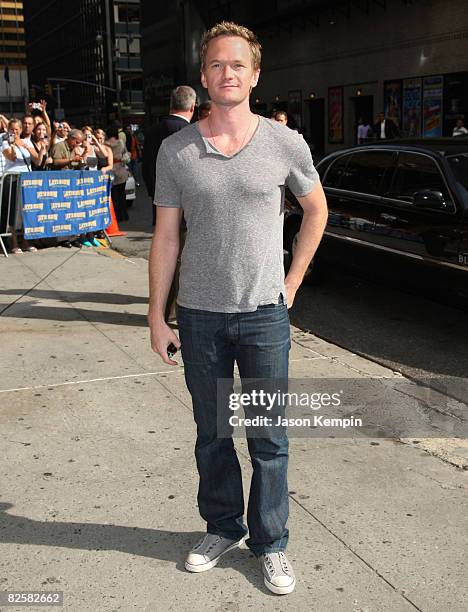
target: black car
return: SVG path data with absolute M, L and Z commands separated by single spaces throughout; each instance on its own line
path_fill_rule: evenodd
M 306 276 L 312 282 L 319 275 L 321 262 L 325 260 L 341 267 L 351 267 L 383 276 L 392 275 L 400 279 L 406 275 L 408 281 L 439 292 L 468 297 L 468 138 L 459 137 L 421 140 L 394 140 L 383 144 L 375 143 L 339 151 L 324 158 L 317 166 L 327 198 L 329 217 L 324 237 Z M 302 209 L 293 195 L 287 190 L 285 200 L 284 249 L 293 254 L 302 216 Z

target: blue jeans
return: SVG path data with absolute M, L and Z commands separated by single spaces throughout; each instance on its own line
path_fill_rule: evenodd
M 253 312 L 227 314 L 177 307 L 177 315 L 186 383 L 192 397 L 194 417 L 197 427 L 195 453 L 199 477 L 198 505 L 201 516 L 207 523 L 207 532 L 238 540 L 248 532 L 243 520 L 244 502 L 241 471 L 232 437 L 219 437 L 217 433 L 217 379 L 233 379 L 234 363 L 237 362 L 241 379 L 281 379 L 287 381 L 290 340 L 289 316 L 286 305 L 280 303 L 260 307 Z M 287 543 L 288 493 L 287 476 L 288 454 L 288 438 L 284 430 L 265 437 L 248 437 L 248 447 L 253 468 L 247 514 L 249 537 L 246 543 L 257 557 L 264 553 L 285 550 Z

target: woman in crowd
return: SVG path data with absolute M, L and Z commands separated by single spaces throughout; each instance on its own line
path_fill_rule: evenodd
M 113 163 L 107 161 L 110 156 L 112 156 L 112 152 L 109 147 L 104 144 L 105 136 L 103 130 L 97 129 L 93 134 L 93 129 L 89 126 L 83 126 L 82 131 L 85 138 L 84 143 L 85 147 L 86 169 L 91 170 L 99 170 L 103 173 L 105 173 L 112 169 Z M 103 159 L 105 163 L 102 165 Z M 100 137 L 97 136 L 99 132 Z
M 8 123 L 8 137 L 2 144 L 2 153 L 5 159 L 5 172 L 10 172 L 21 173 L 30 171 L 32 160 L 36 163 L 39 161 L 39 156 L 35 148 L 30 146 L 21 139 L 22 124 L 19 119 L 11 119 Z M 17 189 L 18 181 L 16 176 L 12 176 L 10 184 L 8 180 L 4 179 L 2 203 L 2 213 L 1 228 L 9 227 L 11 232 L 11 253 L 20 255 L 23 251 L 18 245 L 15 226 L 19 224 L 17 218 Z M 38 249 L 23 239 L 23 247 L 30 252 L 34 252 Z M 9 214 L 7 213 L 9 199 L 10 201 L 10 209 Z
M 96 141 L 96 152 L 98 159 L 98 169 L 104 174 L 112 170 L 113 168 L 113 154 L 112 150 L 109 146 L 105 144 L 105 140 L 106 136 L 104 130 L 100 128 L 96 128 L 94 134 Z
M 37 154 L 37 159 L 32 158 L 32 168 L 35 170 L 44 170 L 52 163 L 52 159 L 49 155 L 49 140 L 47 127 L 44 123 L 40 122 L 34 126 L 31 140 L 34 148 Z
M 32 116 L 34 121 L 34 125 L 41 123 L 43 123 L 46 129 L 48 138 L 50 139 L 52 134 L 52 128 L 49 116 L 46 109 L 48 103 L 44 100 L 40 100 L 40 102 L 33 102 L 28 104 L 28 109 Z
M 96 171 L 100 170 L 104 173 L 112 169 L 112 164 L 100 167 L 100 161 L 102 158 L 107 159 L 109 152 L 109 148 L 99 142 L 99 140 L 94 135 L 92 127 L 88 126 L 84 126 L 81 131 L 84 135 L 83 148 L 84 146 L 85 170 Z M 81 243 L 85 246 L 102 246 L 107 244 L 104 232 L 101 231 L 97 232 L 90 232 L 81 237 Z M 104 141 L 104 137 L 101 139 Z
M 129 155 L 125 146 L 119 138 L 118 128 L 115 126 L 107 128 L 107 139 L 106 143 L 112 151 L 113 157 L 113 167 L 114 179 L 111 194 L 117 221 L 125 221 L 129 219 L 126 205 L 125 186 L 127 179 L 129 176 L 129 172 L 124 162 L 129 159 Z
M 83 145 L 84 149 L 85 167 L 86 170 L 95 171 L 98 169 L 98 160 L 97 156 L 93 142 L 93 128 L 89 126 L 85 126 L 81 128 L 84 136 Z

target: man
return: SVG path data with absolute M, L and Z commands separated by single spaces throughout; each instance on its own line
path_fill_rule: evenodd
M 55 145 L 60 143 L 64 141 L 68 136 L 71 130 L 70 125 L 66 122 L 59 122 L 61 123 L 54 122 L 55 132 L 52 144 Z
M 170 100 L 170 108 L 168 116 L 163 116 L 157 125 L 149 129 L 145 137 L 142 164 L 142 172 L 149 196 L 154 200 L 156 159 L 161 144 L 165 138 L 187 126 L 190 122 L 195 111 L 196 93 L 191 87 L 182 85 L 172 90 Z M 153 225 L 155 225 L 156 215 L 156 209 L 153 205 Z
M 373 131 L 367 120 L 361 117 L 360 117 L 358 121 L 357 134 L 357 144 L 361 145 L 366 143 L 372 135 Z
M 463 118 L 459 117 L 456 121 L 455 127 L 453 129 L 452 136 L 463 136 L 468 135 L 468 131 L 466 127 L 464 126 L 464 122 Z
M 126 147 L 127 139 L 127 135 L 125 131 L 124 131 L 120 122 L 116 121 L 114 125 L 117 127 L 118 131 L 118 138 Z
M 82 131 L 78 129 L 74 129 L 70 130 L 68 124 L 62 124 L 62 126 L 67 126 L 68 130 L 63 128 L 67 138 L 54 145 L 51 150 L 52 164 L 54 170 L 78 170 L 83 169 L 85 162 L 85 149 L 82 145 L 84 141 L 84 135 Z M 87 246 L 93 246 L 90 244 L 85 244 L 86 237 L 83 233 L 80 237 L 82 241 L 81 243 L 77 236 L 71 236 L 65 239 L 58 239 L 58 243 L 63 247 L 70 248 L 73 246 L 80 248 L 84 245 Z
M 157 159 L 155 202 L 157 206 L 157 220 L 150 258 L 150 290 L 149 319 L 152 347 L 168 365 L 178 365 L 172 358 L 175 349 L 181 348 L 187 385 L 191 394 L 197 430 L 195 453 L 200 480 L 198 498 L 199 511 L 207 524 L 207 535 L 189 553 L 185 563 L 187 571 L 200 572 L 213 568 L 223 554 L 242 543 L 247 531 L 243 521 L 244 507 L 241 471 L 231 436 L 218 437 L 217 418 L 229 412 L 223 391 L 218 413 L 217 384 L 225 378 L 231 386 L 235 361 L 244 384 L 248 379 L 287 380 L 290 330 L 287 308 L 292 306 L 297 289 L 322 237 L 327 217 L 326 201 L 308 147 L 300 134 L 250 112 L 249 95 L 260 75 L 261 47 L 251 30 L 225 21 L 205 33 L 201 46 L 201 81 L 212 101 L 211 116 L 167 138 L 162 144 Z M 290 593 L 295 587 L 294 572 L 284 552 L 287 544 L 288 491 L 287 480 L 288 440 L 285 432 L 247 439 L 253 468 L 247 517 L 249 532 L 248 546 L 261 561 L 266 587 L 276 594 Z M 287 277 L 284 281 L 282 234 L 283 195 L 285 184 L 296 194 L 304 212 L 295 255 Z M 187 237 L 182 256 L 178 309 L 179 339 L 164 320 L 164 309 L 179 251 L 179 224 L 183 208 L 187 226 Z
M 128 165 L 130 171 L 134 177 L 137 187 L 140 183 L 139 170 L 138 158 L 139 160 L 140 152 L 139 145 L 135 134 L 131 125 L 127 125 L 125 129 L 126 139 L 125 145 L 127 150 L 130 155 L 130 161 Z
M 22 129 L 21 138 L 28 146 L 33 147 L 32 143 L 31 138 L 35 124 L 34 123 L 34 117 L 30 114 L 25 114 L 22 119 Z
M 391 139 L 399 137 L 400 134 L 398 128 L 392 120 L 385 117 L 385 114 L 381 112 L 377 116 L 376 122 L 373 127 L 373 130 L 375 134 L 377 139 Z
M 51 153 L 51 156 L 53 160 L 53 168 L 57 170 L 65 170 L 82 168 L 84 164 L 84 160 L 83 153 L 79 152 L 84 139 L 84 136 L 80 129 L 72 129 L 69 133 L 66 139 L 53 146 Z
M 286 112 L 287 111 L 280 110 L 275 112 L 274 117 L 275 121 L 276 121 L 284 125 L 287 125 L 288 121 L 288 116 Z

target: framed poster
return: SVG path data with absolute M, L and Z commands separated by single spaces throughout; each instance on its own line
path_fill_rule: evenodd
M 392 120 L 399 129 L 401 125 L 402 105 L 402 81 L 400 80 L 384 81 L 384 111 L 386 118 Z
M 342 85 L 337 87 L 330 87 L 328 90 L 328 142 L 332 144 L 335 143 L 344 143 L 343 108 L 343 89 Z
M 442 136 L 442 111 L 443 89 L 443 76 L 437 76 L 425 77 L 423 81 L 423 130 L 422 135 L 425 137 L 435 137 Z
M 291 120 L 290 123 L 291 123 L 290 127 L 294 129 L 300 130 L 302 127 L 302 90 L 292 90 L 288 92 L 288 115 Z
M 403 108 L 402 131 L 404 136 L 409 137 L 416 137 L 421 135 L 421 116 L 422 84 L 422 78 L 413 78 L 403 80 Z

